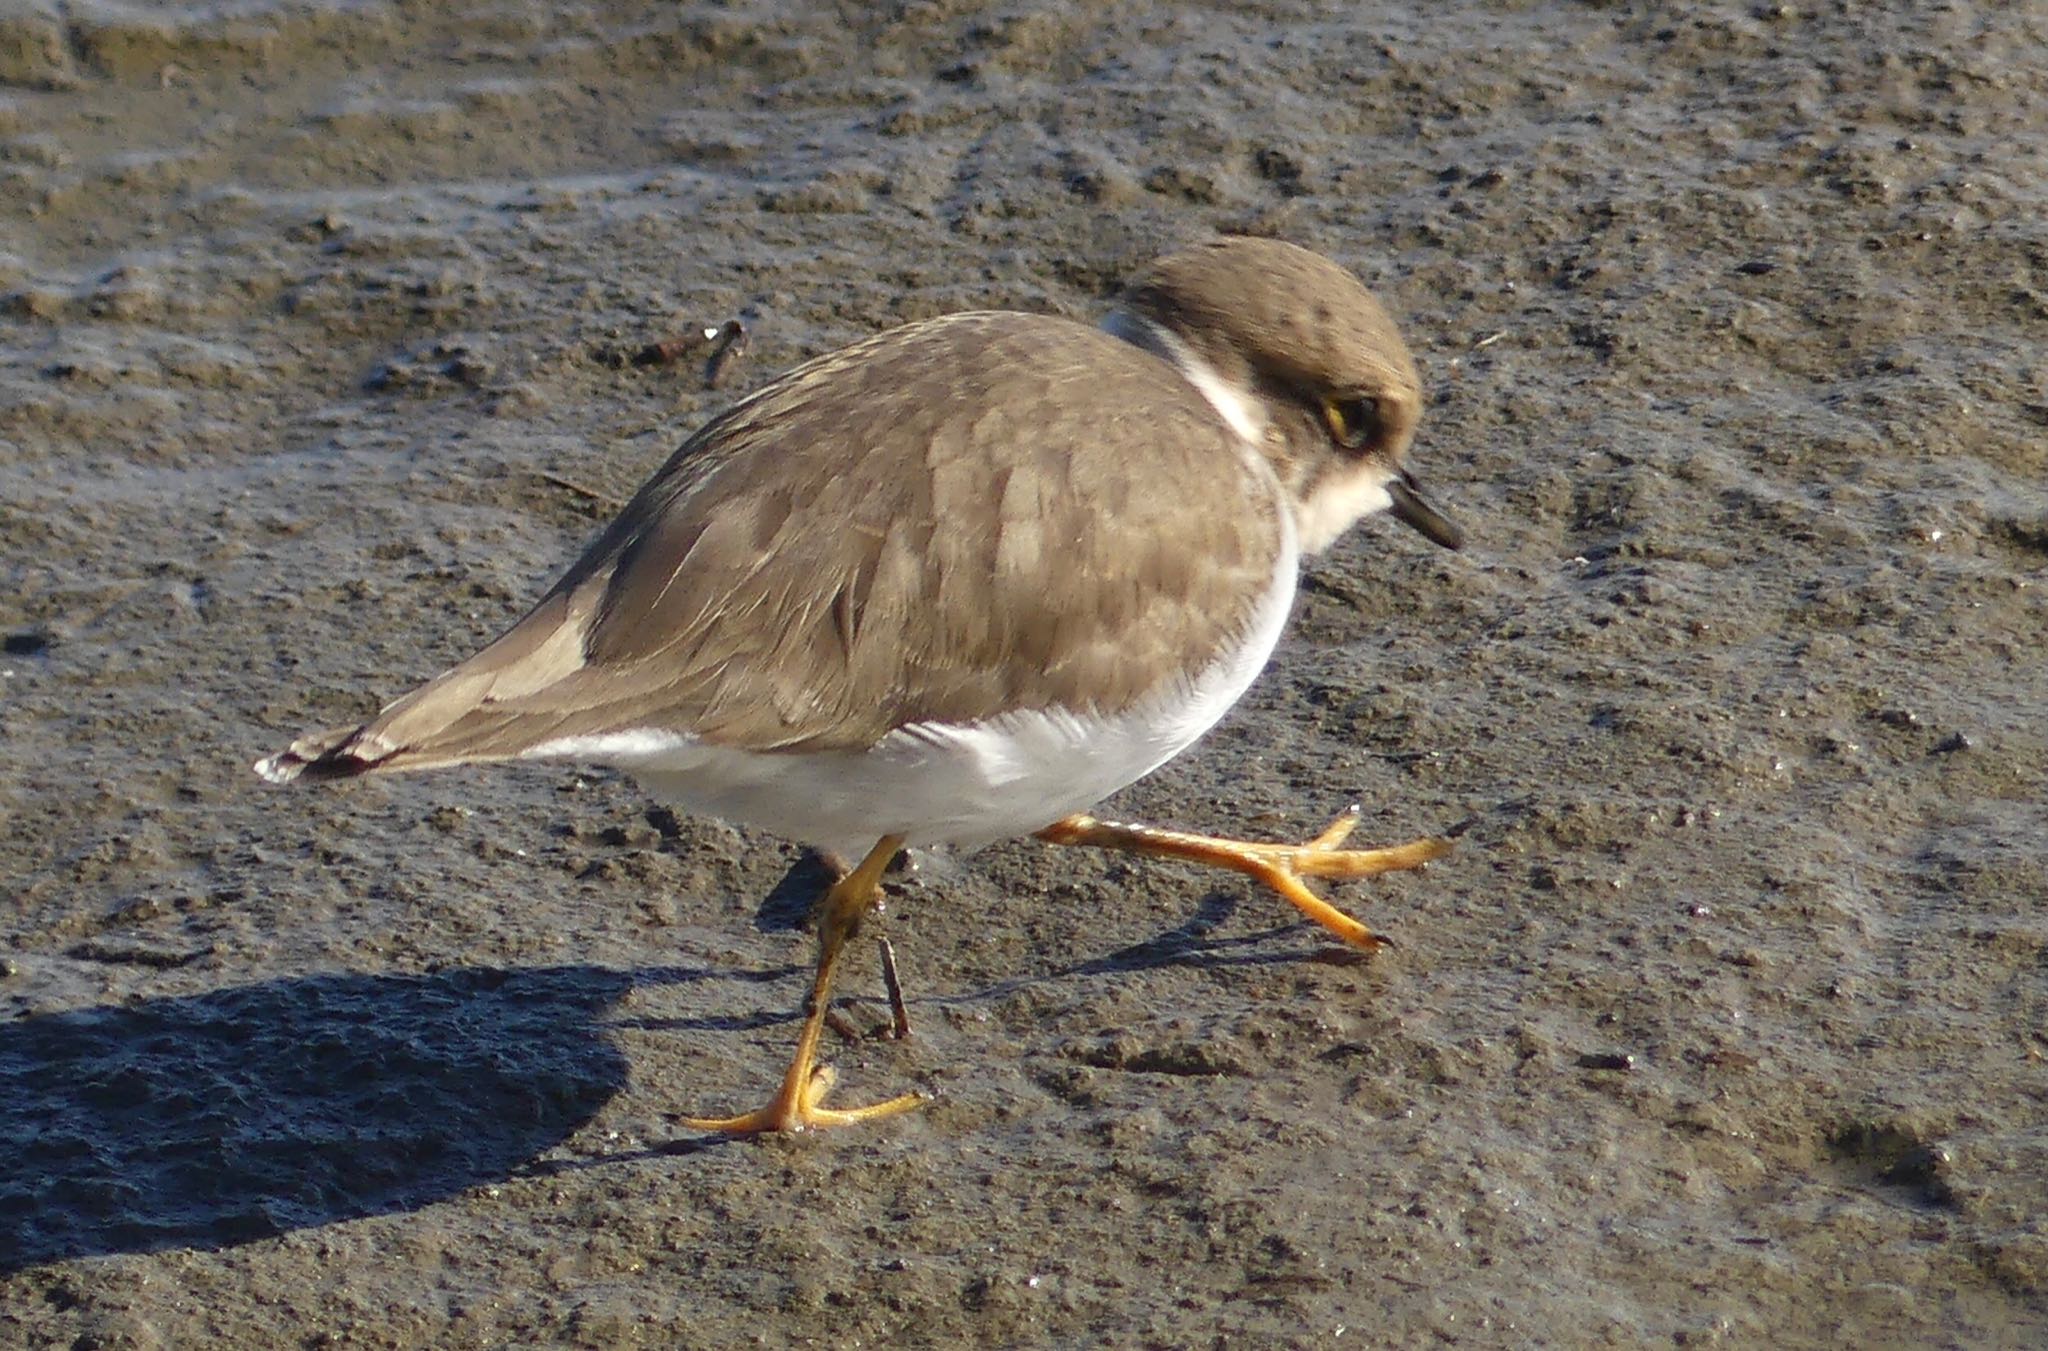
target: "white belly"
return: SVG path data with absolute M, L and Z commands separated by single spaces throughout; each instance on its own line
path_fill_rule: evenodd
M 760 753 L 711 745 L 677 733 L 644 729 L 557 740 L 531 749 L 524 758 L 597 762 L 624 769 L 654 795 L 686 811 L 742 823 L 857 859 L 885 835 L 903 835 L 911 844 L 976 846 L 1032 832 L 1098 802 L 1149 773 L 1196 741 L 1245 693 L 1276 645 L 1294 598 L 1298 561 L 1291 537 L 1276 564 L 1273 581 L 1238 643 L 1205 669 L 1169 684 L 1128 710 L 1110 716 L 1061 710 L 1020 712 L 969 725 L 920 724 L 899 729 L 868 750 L 818 753 Z

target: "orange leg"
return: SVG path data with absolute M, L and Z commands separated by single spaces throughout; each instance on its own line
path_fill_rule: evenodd
M 1232 840 L 1140 825 L 1103 821 L 1084 814 L 1071 815 L 1036 833 L 1037 837 L 1052 844 L 1096 847 L 1186 860 L 1239 872 L 1264 882 L 1308 917 L 1348 944 L 1371 951 L 1385 942 L 1363 924 L 1329 905 L 1306 886 L 1303 877 L 1360 878 L 1391 871 L 1416 869 L 1448 853 L 1452 843 L 1444 837 L 1425 837 L 1396 847 L 1363 850 L 1339 848 L 1359 822 L 1359 808 L 1353 806 L 1307 844 L 1291 845 Z
M 904 842 L 900 836 L 888 836 L 879 841 L 858 867 L 835 884 L 826 896 L 819 919 L 819 957 L 813 985 L 805 1003 L 805 1017 L 793 1060 L 774 1098 L 763 1109 L 730 1118 L 682 1118 L 682 1124 L 692 1128 L 738 1134 L 812 1129 L 890 1116 L 910 1110 L 926 1100 L 915 1092 L 866 1107 L 836 1110 L 819 1105 L 835 1080 L 832 1069 L 815 1063 L 834 972 L 842 947 L 877 899 L 881 876 Z

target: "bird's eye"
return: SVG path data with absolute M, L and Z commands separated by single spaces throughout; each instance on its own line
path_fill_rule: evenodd
M 1377 400 L 1369 396 L 1328 399 L 1325 403 L 1325 417 L 1333 437 L 1340 446 L 1350 450 L 1357 450 L 1379 443 L 1382 432 L 1380 412 Z

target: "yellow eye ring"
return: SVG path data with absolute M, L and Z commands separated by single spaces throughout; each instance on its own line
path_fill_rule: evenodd
M 1381 433 L 1381 422 L 1378 401 L 1370 396 L 1328 398 L 1323 403 L 1324 417 L 1334 440 L 1345 449 L 1358 450 L 1378 441 Z

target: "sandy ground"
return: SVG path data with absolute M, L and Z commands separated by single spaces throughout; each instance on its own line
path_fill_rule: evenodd
M 2048 69 L 2038 8 L 1706 5 L 1098 5 L 1056 18 L 1014 5 L 245 3 L 184 9 L 28 0 L 0 16 L 0 1345 L 83 1347 L 945 1345 L 2039 1345 L 2048 1335 L 2048 659 Z M 362 714 L 503 626 L 691 426 L 751 381 L 891 323 L 975 305 L 1096 314 L 1120 276 L 1158 251 L 1226 227 L 1282 233 L 1356 266 L 1402 318 L 1434 394 L 1414 463 L 1474 540 L 1460 556 L 1370 523 L 1310 567 L 1289 639 L 1250 698 L 1204 746 L 1114 803 L 1120 813 L 1214 830 L 1304 834 L 1356 796 L 1376 842 L 1471 823 L 1446 863 L 1338 895 L 1399 945 L 1358 961 L 1234 878 L 1020 844 L 927 864 L 896 887 L 885 926 L 905 964 L 916 1036 L 833 1047 L 849 1101 L 923 1087 L 937 1100 L 915 1116 L 825 1136 L 707 1144 L 673 1117 L 753 1105 L 785 1060 L 811 945 L 798 927 L 817 873 L 786 843 L 664 813 L 618 776 L 507 771 L 279 793 L 246 771 L 295 732 Z M 707 392 L 695 365 L 633 366 L 637 346 L 737 315 L 755 337 L 728 390 Z M 880 990 L 864 948 L 848 992 Z

